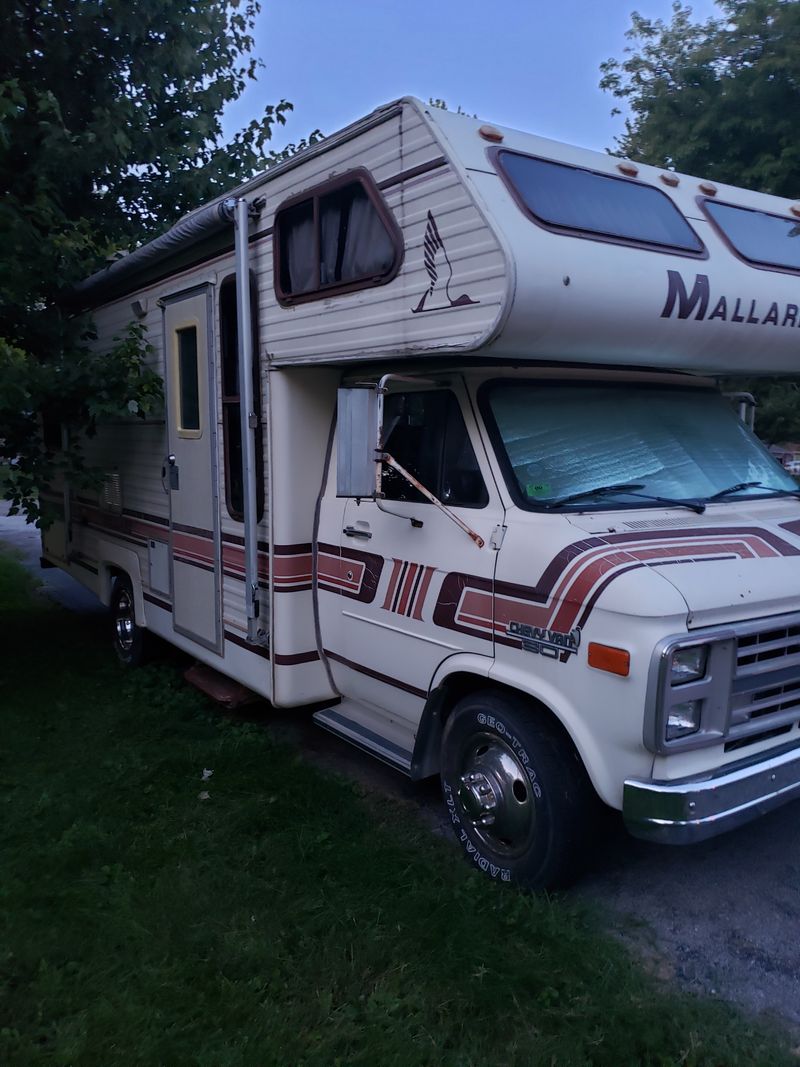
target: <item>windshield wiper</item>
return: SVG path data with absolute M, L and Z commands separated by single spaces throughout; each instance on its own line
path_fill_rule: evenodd
M 644 488 L 644 483 L 619 483 L 601 486 L 571 494 L 551 501 L 543 502 L 541 506 L 547 509 L 551 509 L 586 498 L 609 495 L 618 492 L 630 492 Z
M 650 500 L 673 506 L 686 508 L 698 514 L 703 514 L 706 509 L 706 503 L 702 500 L 670 498 L 662 496 L 636 492 L 631 494 L 639 498 Z
M 704 498 L 707 503 L 711 503 L 742 491 L 753 488 L 763 489 L 774 495 L 783 496 L 791 496 L 800 497 L 800 488 L 793 490 L 786 489 L 779 487 L 771 487 L 759 481 L 749 481 L 735 484 L 708 497 Z
M 707 509 L 704 501 L 671 498 L 643 493 L 638 491 L 644 488 L 644 483 L 618 483 L 612 485 L 596 487 L 555 500 L 546 502 L 542 506 L 549 510 L 586 498 L 594 496 L 603 496 L 615 493 L 625 493 L 635 497 L 673 506 L 684 507 L 701 515 Z

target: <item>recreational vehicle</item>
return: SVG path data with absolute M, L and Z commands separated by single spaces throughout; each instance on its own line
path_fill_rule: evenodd
M 581 860 L 597 799 L 620 812 L 633 835 L 670 844 L 696 841 L 736 826 L 800 794 L 800 504 L 797 487 L 716 391 L 716 375 L 798 372 L 800 345 L 800 205 L 491 125 L 407 98 L 391 103 L 181 220 L 170 231 L 85 280 L 73 294 L 74 306 L 93 315 L 100 345 L 109 350 L 131 321 L 143 323 L 166 394 L 162 417 L 108 422 L 82 447 L 106 479 L 97 497 L 55 486 L 60 518 L 43 536 L 44 561 L 66 569 L 111 608 L 116 653 L 128 665 L 139 661 L 147 634 L 156 634 L 280 708 L 317 704 L 316 722 L 416 779 L 440 774 L 448 816 L 470 862 L 493 878 L 539 888 L 564 882 Z

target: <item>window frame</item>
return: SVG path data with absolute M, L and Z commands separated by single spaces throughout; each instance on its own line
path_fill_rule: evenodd
M 486 150 L 490 161 L 512 198 L 525 216 L 545 231 L 563 236 L 571 236 L 593 241 L 699 260 L 709 259 L 709 253 L 702 239 L 673 198 L 664 190 L 644 181 L 595 169 L 510 148 L 494 146 Z M 547 221 L 534 213 L 503 166 L 501 158 L 503 154 L 513 155 L 563 167 L 611 180 L 647 188 L 667 200 L 683 220 L 699 244 L 699 250 L 682 249 L 672 245 L 626 237 L 578 227 L 565 226 Z
M 401 229 L 369 171 L 362 166 L 349 170 L 281 202 L 275 210 L 273 229 L 273 286 L 278 303 L 284 307 L 288 307 L 384 285 L 395 279 L 402 265 L 405 248 Z M 359 184 L 376 210 L 394 247 L 394 258 L 390 269 L 382 275 L 370 275 L 344 283 L 337 282 L 320 285 L 319 208 L 320 199 L 350 184 Z M 314 229 L 314 252 L 317 281 L 316 288 L 297 294 L 286 293 L 281 285 L 281 216 L 292 209 L 311 200 Z
M 800 217 L 791 217 L 773 212 L 738 204 L 708 196 L 697 196 L 696 201 L 716 233 L 731 253 L 740 261 L 756 269 L 763 270 L 774 273 L 800 276 L 800 267 L 783 266 L 766 260 L 752 259 L 736 248 L 732 240 L 707 208 L 707 204 L 712 204 L 776 218 L 800 226 Z
M 450 424 L 449 419 L 445 419 L 440 445 L 438 464 L 437 484 L 433 486 L 425 486 L 450 510 L 464 509 L 476 511 L 487 509 L 491 502 L 491 494 L 486 474 L 481 464 L 473 435 L 470 431 L 469 421 L 457 392 L 451 387 L 435 387 L 392 390 L 389 396 L 435 395 L 448 397 L 448 403 L 454 404 L 460 418 L 475 461 L 475 467 L 481 478 L 482 498 L 480 502 L 467 504 L 445 501 L 441 495 L 447 446 L 447 430 Z M 394 504 L 401 504 L 411 506 L 425 505 L 434 506 L 420 493 L 421 500 L 401 500 L 384 494 L 383 498 Z M 405 481 L 398 472 L 397 478 Z
M 226 381 L 225 366 L 225 331 L 223 327 L 223 290 L 231 290 L 234 295 L 233 308 L 237 342 L 234 357 L 237 363 L 237 382 L 238 378 L 238 325 L 237 276 L 235 272 L 224 277 L 218 285 L 217 306 L 217 320 L 219 343 L 220 411 L 222 423 L 222 440 L 226 506 L 230 519 L 240 523 L 244 521 L 244 510 L 236 510 L 232 502 L 231 451 L 229 445 L 229 428 L 226 408 L 236 404 L 241 409 L 241 390 L 236 396 L 227 394 L 225 390 Z M 255 444 L 257 488 L 257 523 L 263 520 L 265 500 L 264 481 L 263 446 L 260 361 L 258 323 L 258 294 L 255 274 L 251 271 L 249 277 L 251 301 L 251 323 L 254 377 L 254 406 L 259 415 Z
M 175 427 L 176 436 L 181 439 L 196 440 L 202 438 L 204 431 L 204 395 L 200 365 L 200 322 L 195 318 L 190 318 L 174 326 L 172 333 L 173 339 L 173 366 L 174 380 L 176 385 L 174 403 Z M 183 422 L 183 386 L 184 378 L 181 347 L 181 335 L 193 330 L 195 341 L 195 370 L 197 390 L 198 427 L 184 427 Z

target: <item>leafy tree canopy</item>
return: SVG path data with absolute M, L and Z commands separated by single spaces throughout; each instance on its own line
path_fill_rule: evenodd
M 255 78 L 259 64 L 252 56 L 252 27 L 259 8 L 256 0 L 81 0 L 8 0 L 0 40 L 0 457 L 12 461 L 6 494 L 32 518 L 41 517 L 35 490 L 53 477 L 57 462 L 76 480 L 87 477 L 77 452 L 58 459 L 42 438 L 40 415 L 89 433 L 98 414 L 145 413 L 160 401 L 158 380 L 144 368 L 145 338 L 132 327 L 113 354 L 97 355 L 90 350 L 91 328 L 87 320 L 70 318 L 59 307 L 59 294 L 122 248 L 129 248 L 165 229 L 189 209 L 245 179 L 269 162 L 264 147 L 291 105 L 285 101 L 267 107 L 228 142 L 222 136 L 221 111 Z
M 622 135 L 616 139 L 615 151 L 632 159 L 790 198 L 800 196 L 800 138 L 796 121 L 800 115 L 800 4 L 795 0 L 716 0 L 720 17 L 694 23 L 690 6 L 675 1 L 671 21 L 650 20 L 634 12 L 623 59 L 610 59 L 601 65 L 601 87 L 622 102 L 629 112 Z M 800 389 L 797 382 L 750 380 L 727 382 L 726 387 L 753 390 L 758 401 L 756 429 L 766 441 L 800 439 Z
M 722 17 L 695 24 L 690 7 L 675 1 L 671 23 L 649 20 L 634 12 L 624 60 L 609 59 L 602 66 L 601 87 L 626 103 L 630 111 L 623 135 L 617 139 L 617 150 L 630 158 L 788 197 L 797 196 L 800 189 L 800 140 L 796 131 L 800 111 L 800 5 L 796 0 L 716 0 Z

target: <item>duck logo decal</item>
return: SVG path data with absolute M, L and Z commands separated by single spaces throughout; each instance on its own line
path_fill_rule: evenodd
M 467 306 L 480 303 L 464 293 L 454 299 L 450 291 L 453 278 L 453 268 L 432 213 L 428 210 L 427 225 L 423 242 L 425 267 L 430 280 L 429 285 L 421 297 L 416 307 L 410 310 L 415 313 Z

